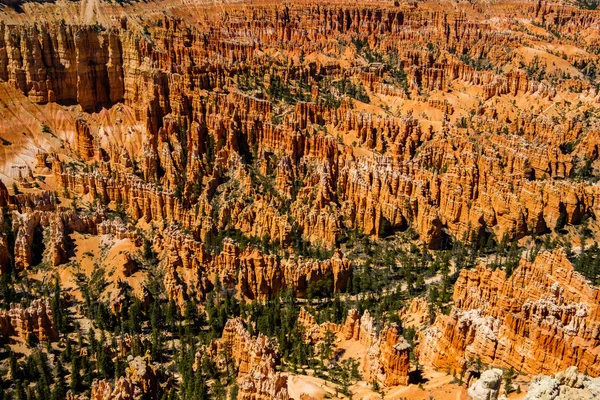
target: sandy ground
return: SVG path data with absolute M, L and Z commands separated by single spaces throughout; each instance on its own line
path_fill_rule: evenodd
M 336 391 L 332 384 L 319 378 L 304 375 L 288 374 L 288 393 L 293 400 L 300 399 L 302 395 L 308 395 L 315 399 L 334 398 L 340 398 L 338 397 L 328 397 L 332 395 L 335 395 Z
M 529 47 L 520 47 L 515 51 L 516 59 L 522 62 L 526 65 L 530 65 L 537 59 L 540 65 L 543 65 L 545 70 L 548 74 L 556 72 L 564 72 L 569 74 L 573 77 L 580 77 L 582 76 L 581 72 L 567 61 L 562 58 L 542 50 Z
M 93 132 L 97 132 L 103 148 L 108 148 L 112 145 L 118 148 L 125 148 L 129 154 L 139 154 L 142 147 L 144 124 L 136 121 L 134 111 L 123 104 L 118 104 L 108 109 L 103 109 L 96 113 L 84 114 L 79 106 L 64 106 L 56 103 L 40 104 L 33 103 L 29 98 L 5 82 L 0 82 L 0 178 L 8 187 L 14 179 L 22 177 L 30 181 L 30 172 L 36 175 L 43 171 L 36 171 L 36 156 L 39 152 L 56 153 L 64 160 L 75 152 L 75 123 L 78 118 L 85 118 Z M 51 175 L 51 171 L 47 170 L 41 175 Z M 43 133 L 43 124 L 50 130 Z
M 432 399 L 439 400 L 470 400 L 465 386 L 460 387 L 452 382 L 454 377 L 443 372 L 425 369 L 423 374 L 424 382 L 421 386 L 415 384 L 386 388 L 379 392 L 372 391 L 372 386 L 367 382 L 361 380 L 350 387 L 354 399 L 377 400 L 381 399 L 390 400 L 408 399 L 413 400 L 428 400 Z M 335 385 L 322 379 L 310 376 L 290 373 L 288 377 L 288 389 L 290 397 L 294 400 L 300 400 L 304 394 L 317 400 L 324 399 L 348 399 L 348 397 L 341 394 L 336 390 Z M 519 394 L 512 393 L 506 397 L 510 400 L 521 400 L 525 397 L 526 381 L 516 379 L 515 384 L 521 384 L 523 392 Z
M 72 241 L 74 254 L 68 262 L 48 270 L 41 270 L 32 276 L 38 280 L 52 281 L 55 272 L 58 272 L 63 290 L 68 292 L 78 300 L 83 300 L 77 281 L 77 274 L 83 273 L 89 279 L 97 268 L 104 268 L 107 285 L 105 293 L 108 297 L 116 291 L 118 280 L 125 280 L 135 291 L 139 289 L 143 281 L 143 273 L 141 269 L 127 278 L 123 273 L 123 266 L 126 262 L 125 253 L 135 254 L 140 250 L 130 239 L 114 239 L 107 235 L 97 236 L 75 232 L 69 235 Z
M 382 399 L 399 399 L 403 398 L 419 400 L 428 400 L 433 396 L 436 400 L 447 399 L 465 400 L 469 399 L 466 388 L 449 383 L 453 380 L 452 376 L 440 372 L 430 371 L 426 371 L 424 375 L 426 381 L 422 386 L 422 388 L 415 384 L 411 384 L 407 386 L 400 386 L 384 389 L 380 392 L 373 391 L 371 385 L 367 382 L 361 380 L 350 387 L 354 399 L 364 399 L 369 400 Z M 335 385 L 322 379 L 306 375 L 292 374 L 288 374 L 288 388 L 290 397 L 295 400 L 300 400 L 302 395 L 308 395 L 315 399 L 323 399 L 327 398 L 336 399 L 347 399 L 348 397 L 337 392 Z

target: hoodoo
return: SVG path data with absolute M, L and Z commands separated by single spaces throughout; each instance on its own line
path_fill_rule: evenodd
M 372 399 L 592 399 L 599 396 L 600 362 L 600 185 L 600 13 L 597 0 L 473 0 L 469 1 L 393 0 L 188 1 L 180 0 L 8 0 L 0 10 L 0 399 L 243 399 L 247 400 Z

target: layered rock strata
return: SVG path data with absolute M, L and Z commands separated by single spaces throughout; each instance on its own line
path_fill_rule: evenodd
M 76 102 L 86 111 L 121 102 L 143 127 L 143 138 L 110 137 L 116 126 L 92 127 L 79 117 L 73 122 L 74 152 L 82 160 L 95 162 L 95 168 L 74 169 L 69 160 L 55 161 L 53 170 L 59 185 L 77 193 L 121 203 L 133 217 L 157 222 L 178 223 L 204 241 L 208 232 L 234 228 L 259 239 L 268 234 L 273 241 L 289 245 L 295 224 L 304 241 L 332 248 L 346 231 L 358 228 L 371 236 L 412 226 L 431 247 L 442 246 L 446 234 L 470 240 L 492 228 L 498 237 L 516 238 L 553 229 L 560 220 L 578 224 L 585 215 L 597 214 L 598 190 L 584 181 L 570 180 L 579 170 L 583 156 L 594 160 L 598 157 L 598 129 L 585 120 L 591 109 L 574 111 L 558 122 L 555 118 L 520 107 L 502 112 L 505 97 L 528 96 L 550 107 L 557 93 L 569 93 L 570 81 L 588 102 L 595 103 L 596 89 L 573 67 L 577 80 L 553 75 L 539 80 L 526 67 L 516 68 L 509 62 L 529 45 L 529 35 L 496 29 L 477 8 L 465 13 L 444 8 L 433 11 L 429 4 L 418 7 L 383 7 L 373 14 L 368 8 L 349 5 L 287 5 L 284 13 L 277 5 L 267 4 L 248 10 L 232 7 L 227 16 L 232 25 L 214 30 L 214 9 L 191 25 L 182 19 L 162 16 L 148 23 L 148 31 L 142 34 L 130 28 L 135 22 L 119 17 L 108 27 L 40 24 L 35 26 L 1 25 L 0 34 L 0 78 L 35 102 Z M 368 112 L 342 96 L 338 108 L 325 103 L 323 94 L 340 92 L 333 83 L 350 77 L 363 85 L 371 96 L 382 95 L 407 101 L 407 96 L 433 95 L 473 87 L 475 108 L 445 99 L 427 99 L 426 104 L 444 115 L 433 119 L 409 111 L 402 114 Z M 216 209 L 212 198 L 237 155 L 243 159 L 260 158 L 261 171 L 270 173 L 281 198 L 290 198 L 289 216 L 280 215 L 276 198 L 265 192 L 263 201 L 246 203 L 237 197 Z M 565 12 L 544 3 L 534 6 L 526 2 L 508 6 L 512 12 L 562 34 L 598 26 L 598 16 L 568 6 Z M 311 88 L 311 99 L 300 96 L 279 119 L 278 100 L 258 91 L 276 81 L 295 88 Z M 349 43 L 358 35 L 365 38 L 350 49 L 356 59 L 376 51 L 394 59 L 383 63 L 340 62 L 348 55 L 336 53 L 327 40 Z M 565 55 L 569 64 L 583 67 L 596 63 L 591 54 Z M 326 60 L 297 58 L 298 45 L 306 53 L 323 51 L 333 56 Z M 267 55 L 273 49 L 289 55 L 287 65 Z M 360 153 L 343 141 L 355 136 Z M 507 10 L 494 8 L 503 22 Z M 250 21 L 246 31 L 231 28 Z M 281 152 L 285 155 L 277 161 L 273 155 Z M 218 221 L 208 221 L 212 215 L 219 215 Z M 245 81 L 265 76 L 252 84 Z
M 31 334 L 37 341 L 54 341 L 58 339 L 58 335 L 51 310 L 48 304 L 41 299 L 37 299 L 32 302 L 30 306 L 26 308 L 20 304 L 11 304 L 10 310 L 0 310 L 0 333 L 7 341 L 11 336 L 15 336 L 24 342 L 28 342 Z
M 245 298 L 251 300 L 265 300 L 288 289 L 294 289 L 299 297 L 307 293 L 309 283 L 329 279 L 333 292 L 339 292 L 346 288 L 351 266 L 350 262 L 340 251 L 336 251 L 329 260 L 316 260 L 292 257 L 285 259 L 264 253 L 257 248 L 249 247 L 243 250 L 234 241 L 225 239 L 222 251 L 216 255 L 209 253 L 201 242 L 196 241 L 191 237 L 175 230 L 167 230 L 157 244 L 169 254 L 165 260 L 168 267 L 168 272 L 165 278 L 165 284 L 171 297 L 181 304 L 189 296 L 196 296 L 201 298 L 213 288 L 217 278 L 226 286 L 234 288 Z
M 472 270 L 463 270 L 456 283 L 453 297 L 454 305 L 449 316 L 438 313 L 435 323 L 420 335 L 419 356 L 421 362 L 442 369 L 466 369 L 469 363 L 477 359 L 486 364 L 507 368 L 513 368 L 526 374 L 554 373 L 573 365 L 593 376 L 600 376 L 600 364 L 596 350 L 600 343 L 600 291 L 589 284 L 584 277 L 577 273 L 562 250 L 551 252 L 541 252 L 532 263 L 523 259 L 509 278 L 503 270 L 492 270 L 482 265 Z
M 223 352 L 227 352 L 233 360 L 237 371 L 240 391 L 237 398 L 248 400 L 265 400 L 269 399 L 280 400 L 288 400 L 287 381 L 287 376 L 283 375 L 275 370 L 279 360 L 277 344 L 267 337 L 259 333 L 257 337 L 252 337 L 240 319 L 229 319 L 226 324 L 221 338 L 217 344 L 217 352 L 222 358 Z

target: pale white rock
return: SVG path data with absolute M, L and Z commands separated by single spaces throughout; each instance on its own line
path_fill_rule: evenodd
M 539 375 L 533 378 L 528 392 L 524 400 L 591 400 L 600 398 L 600 378 L 592 378 L 583 374 L 578 373 L 577 367 L 573 366 L 566 370 L 557 373 L 553 376 Z
M 502 369 L 491 369 L 482 373 L 481 377 L 468 389 L 468 394 L 472 400 L 497 400 L 502 379 L 503 373 Z

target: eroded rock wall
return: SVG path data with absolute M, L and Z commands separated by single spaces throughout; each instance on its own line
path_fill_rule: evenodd
M 455 305 L 449 315 L 438 314 L 435 323 L 420 335 L 419 356 L 421 362 L 442 369 L 457 369 L 466 368 L 468 362 L 479 358 L 483 363 L 516 370 L 531 375 L 543 373 L 550 374 L 574 366 L 586 371 L 592 376 L 600 375 L 600 364 L 595 350 L 600 343 L 600 318 L 599 309 L 600 291 L 589 284 L 584 277 L 576 273 L 563 251 L 541 252 L 532 263 L 523 259 L 509 278 L 502 269 L 494 271 L 484 266 L 462 271 L 456 283 L 453 297 Z

